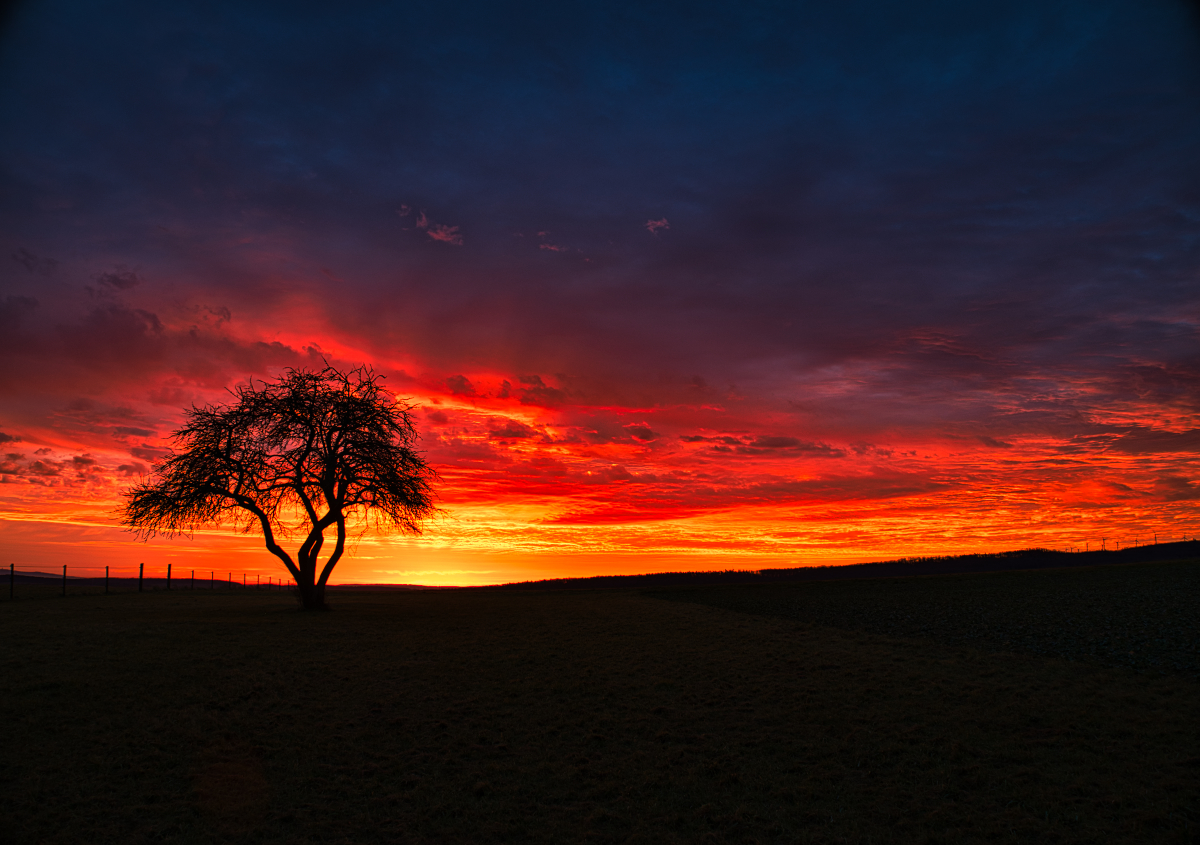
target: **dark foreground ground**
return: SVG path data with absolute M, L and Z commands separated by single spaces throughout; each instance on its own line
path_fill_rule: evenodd
M 1200 842 L 1200 683 L 1196 678 L 1200 564 L 1156 564 L 1065 571 L 659 591 L 461 591 L 337 594 L 330 614 L 301 614 L 288 594 L 246 591 L 51 597 L 0 603 L 0 840 L 16 843 L 259 842 Z M 1141 662 L 1124 660 L 1141 646 L 1154 652 Z

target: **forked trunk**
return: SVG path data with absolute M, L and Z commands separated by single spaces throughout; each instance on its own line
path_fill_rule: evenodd
M 298 593 L 302 609 L 307 610 L 328 610 L 324 597 L 324 585 L 314 583 L 312 571 L 304 571 L 303 576 L 298 584 Z
M 328 610 L 324 598 L 325 584 L 317 578 L 317 563 L 323 540 L 323 526 L 315 524 L 304 544 L 299 548 L 295 573 L 298 574 L 298 592 L 302 610 Z M 318 522 L 314 517 L 314 523 Z

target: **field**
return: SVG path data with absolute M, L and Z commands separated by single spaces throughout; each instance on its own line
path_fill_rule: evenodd
M 3 838 L 10 843 L 409 842 L 1200 842 L 1200 681 L 1197 677 L 1200 563 L 1182 562 L 1024 573 L 656 590 L 510 592 L 481 590 L 334 594 L 332 613 L 301 614 L 290 594 L 248 590 L 30 597 L 0 604 Z

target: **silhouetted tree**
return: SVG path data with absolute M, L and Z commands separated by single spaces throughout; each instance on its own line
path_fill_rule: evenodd
M 422 522 L 439 511 L 432 503 L 436 473 L 412 447 L 417 438 L 409 410 L 380 384 L 382 377 L 365 366 L 345 373 L 329 366 L 318 372 L 292 369 L 276 380 L 236 387 L 232 404 L 189 409 L 186 424 L 172 435 L 174 447 L 169 455 L 155 464 L 150 478 L 128 490 L 122 521 L 141 536 L 189 534 L 203 524 L 232 523 L 247 533 L 257 527 L 263 532 L 266 548 L 286 565 L 297 585 L 304 609 L 323 609 L 326 582 L 344 552 L 350 523 L 420 534 Z M 336 528 L 335 546 L 317 573 L 327 528 Z M 295 559 L 278 543 L 282 537 L 304 534 Z

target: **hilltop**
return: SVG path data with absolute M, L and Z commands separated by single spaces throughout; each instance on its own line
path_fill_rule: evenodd
M 665 572 L 636 575 L 614 575 L 551 579 L 496 585 L 490 589 L 576 589 L 696 586 L 715 584 L 742 584 L 939 575 L 1045 569 L 1182 560 L 1200 557 L 1200 541 L 1189 540 L 1109 550 L 1068 552 L 1037 548 L 982 554 L 901 558 L 896 560 L 855 564 L 748 570 Z

